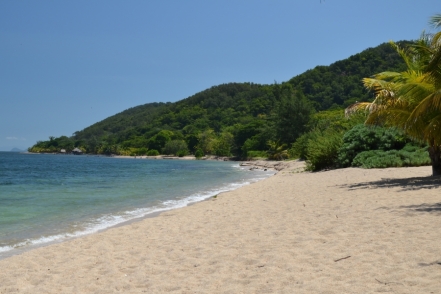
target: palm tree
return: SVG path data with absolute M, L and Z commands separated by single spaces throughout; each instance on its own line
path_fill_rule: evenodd
M 423 33 L 420 39 L 406 49 L 402 49 L 396 43 L 390 42 L 406 63 L 408 69 L 403 72 L 385 72 L 377 74 L 370 78 L 363 79 L 364 86 L 375 93 L 375 99 L 372 103 L 364 102 L 353 104 L 346 109 L 346 114 L 349 115 L 354 112 L 367 111 L 368 115 L 365 123 L 371 125 L 395 126 L 402 129 L 410 136 L 420 141 L 425 141 L 429 146 L 429 154 L 432 166 L 432 175 L 441 175 L 441 32 L 432 35 Z M 437 15 L 431 18 L 431 23 L 436 27 L 441 26 L 441 15 Z
M 269 148 L 268 152 L 269 158 L 269 159 L 278 160 L 282 160 L 288 158 L 287 144 L 281 144 L 280 141 L 273 141 L 269 140 L 267 144 Z

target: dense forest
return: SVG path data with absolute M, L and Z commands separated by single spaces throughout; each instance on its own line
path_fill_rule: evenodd
M 330 128 L 340 133 L 349 130 L 357 124 L 362 123 L 362 119 L 353 118 L 349 123 L 343 116 L 344 108 L 357 101 L 371 101 L 374 95 L 363 87 L 361 80 L 378 72 L 389 70 L 400 71 L 405 70 L 405 64 L 390 44 L 385 43 L 327 66 L 318 66 L 285 82 L 268 85 L 249 83 L 231 83 L 214 86 L 187 98 L 173 103 L 151 103 L 131 108 L 74 133 L 71 137 L 63 136 L 58 138 L 50 137 L 48 141 L 40 141 L 28 150 L 32 152 L 59 152 L 62 148 L 69 152 L 76 147 L 87 153 L 97 154 L 144 155 L 170 154 L 181 156 L 188 154 L 194 154 L 199 157 L 208 154 L 223 156 L 234 156 L 238 158 L 265 157 L 280 159 L 291 157 L 307 157 L 304 151 L 306 142 L 311 140 L 313 134 L 323 133 Z M 410 42 L 400 42 L 403 47 Z

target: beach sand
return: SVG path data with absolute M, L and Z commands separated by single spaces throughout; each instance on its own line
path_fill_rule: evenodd
M 99 233 L 33 250 L 0 261 L 0 293 L 378 293 L 441 293 L 441 178 L 430 178 L 431 167 L 378 169 L 368 170 L 351 168 L 314 173 L 299 173 L 301 163 L 295 162 L 287 165 L 275 176 L 187 207 L 162 213 L 158 217 L 146 219 Z

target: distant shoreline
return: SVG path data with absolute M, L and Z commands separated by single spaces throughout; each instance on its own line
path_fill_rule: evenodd
M 91 154 L 85 154 L 79 155 L 56 153 L 45 153 L 23 152 L 23 154 L 41 154 L 56 155 L 79 156 L 104 157 L 108 158 L 125 159 L 151 159 L 158 160 L 156 159 L 175 160 L 199 160 L 222 161 L 231 161 L 240 162 L 240 166 L 246 166 L 250 167 L 250 170 L 259 169 L 269 169 L 279 171 L 285 169 L 290 166 L 294 162 L 302 162 L 302 160 L 293 160 L 277 161 L 261 159 L 253 160 L 237 160 L 233 157 L 225 157 L 210 155 L 205 156 L 198 159 L 193 155 L 189 155 L 181 157 L 177 156 L 164 155 L 150 156 L 142 155 L 144 156 L 135 156 L 113 155 Z

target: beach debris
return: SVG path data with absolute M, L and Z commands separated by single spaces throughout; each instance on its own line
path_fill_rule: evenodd
M 396 282 L 383 282 L 375 278 L 376 281 L 380 283 L 385 285 L 390 284 L 399 284 L 404 285 L 402 283 Z
M 337 262 L 351 257 L 352 256 L 348 256 L 334 260 L 334 262 Z

